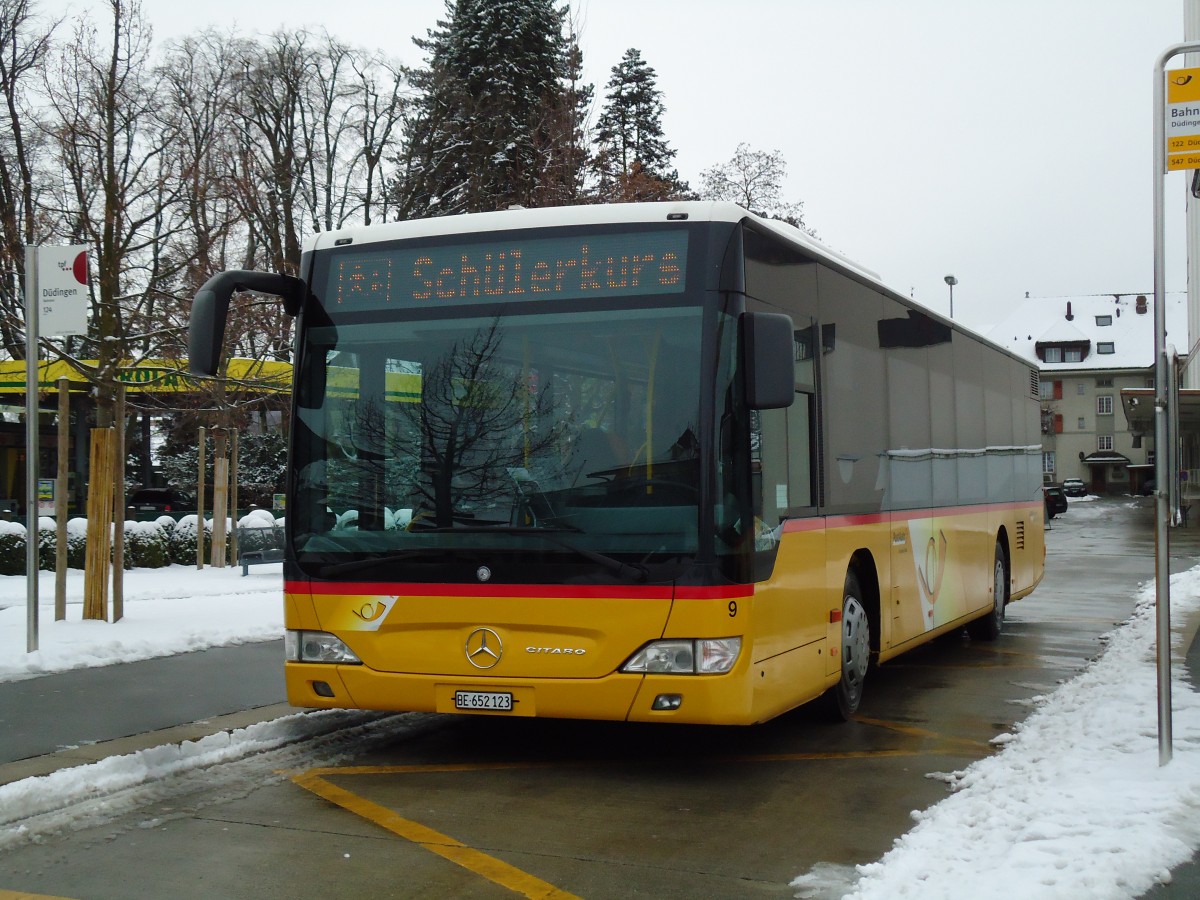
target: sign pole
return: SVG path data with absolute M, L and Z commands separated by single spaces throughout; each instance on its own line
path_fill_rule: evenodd
M 38 247 L 27 245 L 25 256 L 26 316 L 26 506 L 26 557 L 27 653 L 38 651 L 38 456 L 39 450 L 38 385 Z

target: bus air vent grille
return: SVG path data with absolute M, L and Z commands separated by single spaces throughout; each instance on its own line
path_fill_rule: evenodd
M 1018 551 L 1024 551 L 1025 547 L 1025 519 L 1016 521 L 1015 546 Z
M 1040 400 L 1040 382 L 1039 373 L 1036 368 L 1029 369 L 1030 389 L 1031 399 Z

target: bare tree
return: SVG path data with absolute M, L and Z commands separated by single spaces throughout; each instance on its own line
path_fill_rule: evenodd
M 148 326 L 147 304 L 158 289 L 154 282 L 163 276 L 154 248 L 170 233 L 163 213 L 176 199 L 178 188 L 165 178 L 164 149 L 176 141 L 173 127 L 156 116 L 158 83 L 149 62 L 150 34 L 136 2 L 109 0 L 110 22 L 107 42 L 86 22 L 79 25 L 72 40 L 60 53 L 46 83 L 50 104 L 48 122 L 65 179 L 55 212 L 63 220 L 66 239 L 87 241 L 94 247 L 92 314 L 87 349 L 94 350 L 95 368 L 74 359 L 76 365 L 96 386 L 98 425 L 110 425 L 119 367 L 139 351 L 135 328 Z
M 243 266 L 252 269 L 256 263 L 268 270 L 295 275 L 300 263 L 301 217 L 305 211 L 304 174 L 310 165 L 303 127 L 307 90 L 317 65 L 307 32 L 278 32 L 271 36 L 267 45 L 252 42 L 244 44 L 237 68 L 238 123 L 238 145 L 234 179 L 249 231 Z
M 380 55 L 365 57 L 360 56 L 353 61 L 356 80 L 356 90 L 353 98 L 357 109 L 355 119 L 358 129 L 361 170 L 357 191 L 357 200 L 362 213 L 362 224 L 370 226 L 378 202 L 380 219 L 386 219 L 388 210 L 388 194 L 385 189 L 386 175 L 381 168 L 386 155 L 397 140 L 406 100 L 402 92 L 406 83 L 400 67 L 388 62 Z
M 0 94 L 3 98 L 7 128 L 0 128 L 0 343 L 11 356 L 22 359 L 25 355 L 23 330 L 24 304 L 18 288 L 19 279 L 24 273 L 24 246 L 36 244 L 39 232 L 34 183 L 34 158 L 39 145 L 40 132 L 26 94 L 34 79 L 39 79 L 50 50 L 54 25 L 40 27 L 30 14 L 29 0 L 0 0 Z
M 780 150 L 769 152 L 755 150 L 745 143 L 739 143 L 732 158 L 726 163 L 713 166 L 701 173 L 701 194 L 703 199 L 732 202 L 764 216 L 785 221 L 815 236 L 816 232 L 805 225 L 803 217 L 803 202 L 787 202 L 783 196 L 783 185 L 786 178 L 787 165 Z

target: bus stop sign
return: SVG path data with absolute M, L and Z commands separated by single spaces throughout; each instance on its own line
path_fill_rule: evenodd
M 1165 112 L 1166 172 L 1200 168 L 1200 67 L 1166 71 L 1166 107 Z

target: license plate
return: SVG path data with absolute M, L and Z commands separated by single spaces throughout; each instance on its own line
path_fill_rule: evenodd
M 499 711 L 511 711 L 513 707 L 513 693 L 502 692 L 464 691 L 460 690 L 455 692 L 454 699 L 455 708 L 459 710 L 486 711 L 490 710 Z

